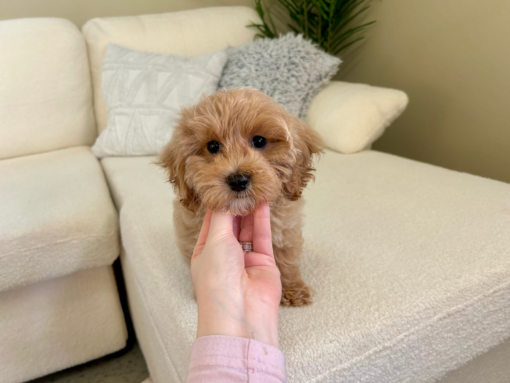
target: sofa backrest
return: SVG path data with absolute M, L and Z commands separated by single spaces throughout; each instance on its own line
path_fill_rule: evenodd
M 239 7 L 213 7 L 170 13 L 127 17 L 101 18 L 92 19 L 85 24 L 82 29 L 88 48 L 94 93 L 94 101 L 96 117 L 99 132 L 103 131 L 107 124 L 107 115 L 101 91 L 101 74 L 102 64 L 108 43 L 115 43 L 132 49 L 187 56 L 195 56 L 209 53 L 232 46 L 237 46 L 252 41 L 256 32 L 255 28 L 245 28 L 249 23 L 259 21 L 258 15 L 252 8 L 237 6 Z
M 8 158 L 82 145 L 90 145 L 95 140 L 96 132 L 92 103 L 91 83 L 85 43 L 80 31 L 70 21 L 56 18 L 35 18 L 0 21 L 0 159 Z

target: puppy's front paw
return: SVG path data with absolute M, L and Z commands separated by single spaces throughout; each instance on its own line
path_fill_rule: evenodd
M 312 304 L 313 300 L 311 299 L 312 291 L 310 287 L 303 282 L 299 282 L 290 286 L 283 286 L 281 302 L 281 305 L 286 306 L 300 306 Z

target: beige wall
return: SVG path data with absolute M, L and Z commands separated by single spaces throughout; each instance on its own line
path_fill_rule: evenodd
M 374 149 L 384 151 L 457 170 L 510 182 L 510 0 L 481 0 L 375 0 L 369 18 L 378 20 L 363 46 L 348 57 L 353 59 L 339 72 L 339 77 L 347 81 L 360 82 L 402 89 L 408 93 L 410 102 L 407 110 L 374 145 Z
M 95 17 L 101 17 L 161 13 L 201 7 L 229 5 L 245 5 L 250 6 L 253 4 L 252 0 L 0 0 L 0 19 L 7 19 L 29 17 L 62 17 L 70 20 L 80 27 L 88 20 Z
M 510 182 L 510 0 L 373 0 L 373 6 L 368 19 L 375 19 L 379 22 L 372 28 L 365 43 L 350 53 L 338 76 L 343 80 L 404 89 L 410 95 L 410 103 L 407 110 L 374 146 L 375 149 L 455 169 Z M 54 16 L 68 18 L 80 26 L 89 18 L 164 12 L 205 6 L 226 5 L 252 5 L 251 0 L 0 0 L 0 19 L 41 16 Z

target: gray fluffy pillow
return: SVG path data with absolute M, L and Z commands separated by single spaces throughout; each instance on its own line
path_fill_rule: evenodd
M 239 47 L 232 47 L 227 50 L 228 60 L 218 87 L 228 89 L 249 86 L 253 87 L 272 97 L 286 108 L 289 112 L 298 117 L 304 118 L 309 105 L 312 99 L 318 91 L 321 85 L 331 79 L 336 73 L 341 60 L 321 50 L 308 40 L 304 39 L 301 35 L 288 34 L 277 39 L 260 39 Z

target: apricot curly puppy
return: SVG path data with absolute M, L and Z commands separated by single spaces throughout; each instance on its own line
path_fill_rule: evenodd
M 203 98 L 197 105 L 181 111 L 181 118 L 170 141 L 161 154 L 158 163 L 169 170 L 169 178 L 178 196 L 174 201 L 174 221 L 180 250 L 187 258 L 191 257 L 207 209 L 226 211 L 233 215 L 245 216 L 252 212 L 261 201 L 268 201 L 271 208 L 272 239 L 276 263 L 280 271 L 283 291 L 281 304 L 299 306 L 312 303 L 311 290 L 302 280 L 299 265 L 299 257 L 303 242 L 301 230 L 302 202 L 302 190 L 313 177 L 312 156 L 321 152 L 322 142 L 318 134 L 302 121 L 291 115 L 273 99 L 257 90 L 247 87 L 228 90 L 222 90 L 213 95 Z

